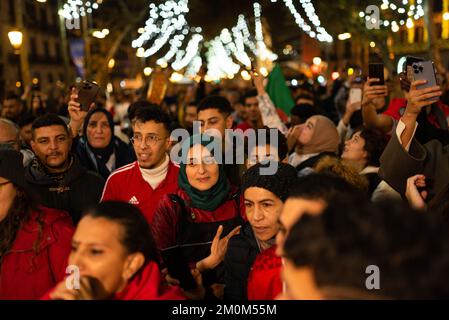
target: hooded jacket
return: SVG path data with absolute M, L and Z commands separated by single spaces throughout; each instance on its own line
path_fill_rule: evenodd
M 104 179 L 96 173 L 89 171 L 81 165 L 77 157 L 73 157 L 72 163 L 65 173 L 56 176 L 48 173 L 36 156 L 31 163 L 25 169 L 25 178 L 30 187 L 38 196 L 42 204 L 48 207 L 66 211 L 70 214 L 75 225 L 80 221 L 81 214 L 86 208 L 99 202 L 102 192 L 104 183 Z

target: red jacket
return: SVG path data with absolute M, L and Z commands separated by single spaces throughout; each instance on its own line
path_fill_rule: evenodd
M 0 267 L 0 299 L 29 300 L 39 299 L 42 295 L 64 278 L 67 261 L 71 248 L 71 241 L 74 230 L 70 216 L 66 213 L 58 210 L 40 207 L 42 214 L 43 228 L 37 252 L 33 249 L 39 234 L 39 225 L 36 220 L 38 216 L 38 212 L 33 212 L 30 219 L 20 228 L 10 251 L 4 256 L 3 261 Z
M 166 178 L 154 190 L 143 178 L 137 161 L 128 165 L 118 169 L 111 174 L 105 184 L 101 201 L 114 200 L 127 202 L 134 205 L 140 209 L 147 220 L 151 225 L 154 212 L 160 200 L 165 194 L 172 193 L 178 188 L 178 175 L 179 169 L 170 161 Z
M 165 195 L 161 200 L 157 209 L 155 212 L 152 225 L 152 231 L 156 244 L 159 249 L 164 249 L 175 245 L 181 208 L 173 202 L 169 195 Z M 239 205 L 240 205 L 239 211 L 236 205 L 236 201 L 232 199 L 228 199 L 223 203 L 214 211 L 208 211 L 196 208 L 190 208 L 191 215 L 196 217 L 194 223 L 203 223 L 223 221 L 235 218 L 239 213 L 244 215 L 244 205 L 243 200 L 240 195 Z M 172 194 L 175 194 L 185 201 L 187 207 L 190 200 L 190 198 L 186 192 L 183 189 L 179 188 Z M 230 193 L 231 194 L 237 193 L 237 189 L 233 187 Z
M 390 102 L 387 110 L 383 114 L 387 115 L 398 121 L 402 116 L 404 112 L 407 105 L 407 100 L 403 98 L 393 98 Z M 444 114 L 446 118 L 449 117 L 449 107 L 440 100 L 436 104 L 441 110 Z M 428 121 L 437 128 L 440 128 L 437 119 L 435 115 L 431 113 L 428 116 Z
M 248 292 L 248 300 L 274 300 L 282 291 L 282 283 L 280 275 L 282 265 L 282 261 L 280 257 L 275 254 L 276 246 L 272 246 L 272 247 L 263 251 L 257 256 L 249 275 L 247 288 Z
M 158 265 L 151 260 L 138 275 L 134 277 L 120 293 L 116 293 L 110 300 L 183 300 L 187 299 L 183 295 L 181 290 L 178 287 L 162 285 L 162 279 Z M 50 300 L 50 293 L 54 290 L 52 289 L 45 294 L 40 300 Z

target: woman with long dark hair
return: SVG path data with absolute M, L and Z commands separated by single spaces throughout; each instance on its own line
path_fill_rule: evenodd
M 0 299 L 38 299 L 59 281 L 64 278 L 67 257 L 70 251 L 70 240 L 73 233 L 73 228 L 70 217 L 64 212 L 43 207 L 37 204 L 32 195 L 27 189 L 24 177 L 21 154 L 12 150 L 0 150 Z

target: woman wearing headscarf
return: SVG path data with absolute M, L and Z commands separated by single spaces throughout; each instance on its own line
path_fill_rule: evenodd
M 179 189 L 173 194 L 167 195 L 161 199 L 153 217 L 152 228 L 156 244 L 160 251 L 163 263 L 171 277 L 181 281 L 181 286 L 187 291 L 193 289 L 194 283 L 190 280 L 190 286 L 188 279 L 178 279 L 183 274 L 189 273 L 191 269 L 195 269 L 201 273 L 206 293 L 213 293 L 207 290 L 214 284 L 223 283 L 223 274 L 224 270 L 222 262 L 226 252 L 229 239 L 238 232 L 243 221 L 241 214 L 243 206 L 238 189 L 230 184 L 217 154 L 221 149 L 212 137 L 205 135 L 195 135 L 183 143 L 182 150 L 182 159 L 178 179 Z M 215 296 L 222 295 L 215 292 Z
M 0 300 L 31 300 L 38 299 L 46 292 L 64 278 L 65 274 L 67 258 L 71 249 L 71 240 L 73 233 L 73 228 L 71 218 L 66 212 L 44 207 L 38 204 L 28 189 L 25 180 L 21 153 L 13 150 L 0 150 Z
M 316 115 L 309 118 L 305 124 L 299 125 L 292 129 L 288 136 L 288 144 L 291 151 L 294 147 L 294 151 L 289 157 L 289 164 L 297 168 L 298 172 L 306 168 L 312 168 L 319 159 L 326 155 L 335 155 L 338 150 L 339 142 L 339 135 L 336 127 L 330 119 L 321 115 Z
M 135 156 L 131 147 L 123 142 L 120 138 L 114 136 L 113 132 L 114 124 L 112 116 L 107 110 L 100 108 L 96 108 L 89 111 L 84 121 L 83 130 L 83 136 L 79 138 L 76 143 L 76 152 L 83 166 L 90 170 L 98 173 L 106 179 L 116 169 L 135 161 Z

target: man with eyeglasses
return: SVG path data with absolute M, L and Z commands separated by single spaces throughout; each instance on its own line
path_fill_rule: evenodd
M 177 189 L 178 183 L 178 174 L 179 168 L 174 165 L 170 160 L 167 152 L 170 146 L 170 116 L 157 106 L 153 105 L 149 106 L 143 106 L 135 111 L 134 117 L 132 121 L 133 136 L 131 140 L 138 161 L 118 169 L 110 175 L 103 191 L 102 201 L 113 200 L 124 201 L 134 205 L 140 209 L 149 223 L 151 224 L 154 212 L 162 196 L 166 194 L 172 193 Z
M 22 148 L 22 143 L 21 143 L 19 127 L 16 124 L 9 120 L 4 118 L 0 118 L 0 149 L 9 149 L 19 151 L 23 154 L 23 165 L 26 166 L 31 160 L 35 156 L 31 150 Z

